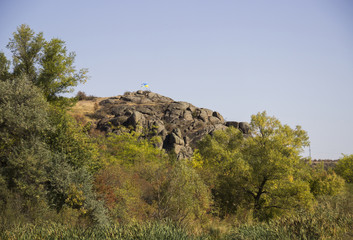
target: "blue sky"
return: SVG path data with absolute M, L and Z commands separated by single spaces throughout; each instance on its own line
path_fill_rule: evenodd
M 187 101 L 197 106 L 219 111 L 227 120 L 240 121 L 250 121 L 250 116 L 264 110 L 270 115 L 291 126 L 300 125 L 308 132 L 311 142 L 312 158 L 337 159 L 342 154 L 353 154 L 353 52 L 353 2 L 349 0 L 300 0 L 294 1 L 272 0 L 255 0 L 251 1 L 237 0 L 180 0 L 176 1 L 154 0 L 117 1 L 61 0 L 0 0 L 0 50 L 11 56 L 5 47 L 17 26 L 23 23 L 27 24 L 36 32 L 43 32 L 46 39 L 57 37 L 65 41 L 68 50 L 76 52 L 76 68 L 88 68 L 91 78 L 86 84 L 76 89 L 97 96 L 113 96 L 122 94 L 126 91 L 138 90 L 142 82 L 148 82 L 153 91 L 180 101 Z

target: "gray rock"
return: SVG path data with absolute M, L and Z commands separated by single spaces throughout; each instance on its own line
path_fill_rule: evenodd
M 192 121 L 193 119 L 192 112 L 188 110 L 185 110 L 183 114 L 183 116 L 184 120 L 188 121 Z
M 157 136 L 161 138 L 160 142 L 155 144 L 155 147 L 164 149 L 168 151 L 174 151 L 179 159 L 192 157 L 193 149 L 198 141 L 208 134 L 212 134 L 215 130 L 223 130 L 230 126 L 233 126 L 241 130 L 244 134 L 248 134 L 250 126 L 246 123 L 230 122 L 225 123 L 222 115 L 217 112 L 204 108 L 197 108 L 191 104 L 186 102 L 179 102 L 156 93 L 145 91 L 138 91 L 136 92 L 127 93 L 122 96 L 106 99 L 100 102 L 99 114 L 104 118 L 100 120 L 96 118 L 94 125 L 98 129 L 105 132 L 113 132 L 120 134 L 120 128 L 114 128 L 114 126 L 130 126 L 135 129 L 139 129 L 145 133 L 147 137 Z M 132 129 L 128 128 L 124 131 L 129 131 Z M 98 109 L 95 113 L 97 115 Z
M 139 125 L 143 127 L 146 122 L 146 120 L 143 114 L 137 111 L 134 111 L 132 115 L 129 117 L 125 123 L 126 126 L 133 126 L 134 128 Z
M 233 121 L 227 121 L 225 125 L 228 127 L 232 126 L 233 127 L 238 129 L 239 127 L 239 122 Z
M 153 122 L 152 125 L 151 127 L 150 125 L 150 130 L 151 128 L 153 133 L 154 131 L 156 135 L 160 135 L 162 132 L 163 130 L 164 132 L 165 128 L 163 121 L 159 120 L 157 120 Z M 162 135 L 164 135 L 163 133 Z
M 131 102 L 137 104 L 141 103 L 142 99 L 142 96 L 123 96 L 122 99 L 124 101 Z
M 180 129 L 179 128 L 175 128 L 175 130 L 174 128 L 172 132 L 175 134 L 177 135 L 175 136 L 179 136 L 177 137 L 182 138 L 182 134 Z
M 214 126 L 214 129 L 213 129 L 208 133 L 212 135 L 214 132 L 214 131 L 221 130 L 225 130 L 228 128 L 224 125 L 222 124 L 218 124 Z
M 114 126 L 119 126 L 124 124 L 128 119 L 128 117 L 126 116 L 117 116 L 119 117 L 112 118 L 110 121 L 110 123 Z
M 153 111 L 150 107 L 146 106 L 138 106 L 136 109 L 143 114 L 152 115 L 153 113 Z
M 132 109 L 127 109 L 126 111 L 125 109 L 124 115 L 127 116 L 131 116 L 134 112 L 134 110 Z
M 216 117 L 212 116 L 209 116 L 211 117 L 207 117 L 209 118 L 209 122 L 213 124 L 218 124 L 222 123 L 220 119 Z
M 151 100 L 147 98 L 141 98 L 138 103 L 141 104 L 147 104 L 152 103 L 152 100 Z
M 156 93 L 150 92 L 148 94 L 147 92 L 147 97 L 150 99 L 152 99 L 156 97 L 158 95 Z
M 248 134 L 250 129 L 250 125 L 246 122 L 240 122 L 239 124 L 239 128 L 244 134 Z
M 126 109 L 126 106 L 121 106 L 117 105 L 119 106 L 113 106 L 111 109 L 110 114 L 115 115 L 113 116 L 118 116 L 125 115 L 124 113 Z
M 116 102 L 112 99 L 104 99 L 106 100 L 101 100 L 103 101 L 99 102 L 99 105 L 103 106 L 106 105 L 113 104 Z
M 201 109 L 206 112 L 207 116 L 212 116 L 213 112 L 212 110 L 204 108 Z
M 160 95 L 159 94 L 150 92 L 150 93 L 147 94 L 147 97 L 153 101 L 153 102 L 158 103 L 169 103 L 174 102 L 174 100 L 170 98 Z
M 201 109 L 197 108 L 195 111 L 195 114 L 198 119 L 200 119 L 205 122 L 208 120 L 208 116 L 207 111 L 204 110 L 206 109 Z
M 102 119 L 97 123 L 97 129 L 104 132 L 111 132 L 111 126 L 110 119 L 106 117 Z
M 216 117 L 216 118 L 220 119 L 221 122 L 224 123 L 224 119 L 222 115 L 219 113 L 215 111 L 212 113 L 212 116 Z

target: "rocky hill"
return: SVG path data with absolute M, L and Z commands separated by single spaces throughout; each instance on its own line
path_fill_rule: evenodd
M 168 151 L 174 151 L 178 158 L 187 158 L 191 156 L 197 141 L 216 130 L 221 129 L 225 129 L 231 125 L 241 130 L 244 134 L 248 133 L 249 127 L 248 123 L 242 122 L 226 122 L 220 113 L 208 109 L 196 107 L 190 103 L 177 101 L 159 94 L 147 91 L 139 91 L 135 92 L 128 92 L 123 95 L 107 98 L 94 98 L 90 100 L 80 100 L 73 109 L 74 114 L 81 113 L 86 120 L 92 122 L 93 128 L 106 133 L 113 132 L 119 134 L 119 127 L 123 126 L 138 131 L 146 131 L 148 136 L 160 136 L 162 140 L 156 147 L 164 149 Z

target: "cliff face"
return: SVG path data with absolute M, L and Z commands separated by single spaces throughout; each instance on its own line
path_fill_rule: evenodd
M 248 134 L 249 126 L 246 122 L 225 122 L 221 114 L 215 111 L 203 108 L 198 108 L 187 102 L 177 102 L 170 98 L 148 91 L 137 91 L 119 96 L 101 99 L 94 99 L 96 106 L 92 111 L 86 111 L 85 114 L 93 119 L 93 127 L 104 132 L 114 132 L 119 134 L 119 126 L 131 128 L 137 131 L 145 131 L 151 136 L 161 136 L 162 142 L 155 147 L 166 149 L 168 151 L 174 151 L 178 158 L 187 158 L 192 156 L 193 149 L 201 138 L 208 134 L 212 134 L 213 131 L 220 129 L 225 129 L 229 126 L 233 126 L 240 129 L 244 134 Z M 79 102 L 76 107 L 83 106 L 84 102 Z

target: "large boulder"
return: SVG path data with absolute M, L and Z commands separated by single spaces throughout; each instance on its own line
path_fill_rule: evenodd
M 125 126 L 131 126 L 135 128 L 138 126 L 142 126 L 142 127 L 146 124 L 146 120 L 145 116 L 141 112 L 135 111 L 134 111 L 130 117 L 129 117 L 125 123 Z
M 104 116 L 101 116 L 94 125 L 99 130 L 105 132 L 111 132 L 119 134 L 123 130 L 119 127 L 123 126 L 135 130 L 144 131 L 144 136 L 149 137 L 156 136 L 160 137 L 160 142 L 154 144 L 158 148 L 162 148 L 168 151 L 173 151 L 178 158 L 187 158 L 191 157 L 198 141 L 208 134 L 212 134 L 217 130 L 223 130 L 231 126 L 239 129 L 245 134 L 249 133 L 250 124 L 243 122 L 225 122 L 223 117 L 220 113 L 204 108 L 198 108 L 187 102 L 179 102 L 172 99 L 153 92 L 139 90 L 136 92 L 126 92 L 125 95 L 102 99 L 99 103 L 99 114 Z
M 244 134 L 248 134 L 250 129 L 250 125 L 246 122 L 240 122 L 239 124 L 239 128 L 243 133 Z

